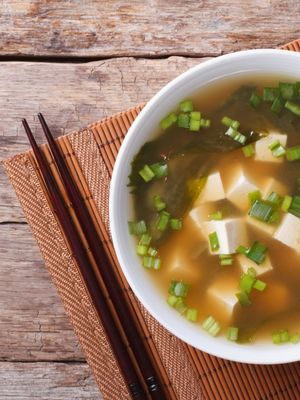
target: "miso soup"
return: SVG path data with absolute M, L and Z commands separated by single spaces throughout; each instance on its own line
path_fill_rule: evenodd
M 277 344 L 300 341 L 300 84 L 281 77 L 245 76 L 214 84 L 182 102 L 153 129 L 153 138 L 141 148 L 132 163 L 132 169 L 129 179 L 132 192 L 135 220 L 129 222 L 129 230 L 136 238 L 136 250 L 141 260 L 141 268 L 149 269 L 149 275 L 160 288 L 168 304 L 190 321 L 214 336 L 221 335 L 239 343 L 260 340 L 269 340 Z

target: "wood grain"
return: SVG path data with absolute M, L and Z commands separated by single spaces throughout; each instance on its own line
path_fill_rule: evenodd
M 0 400 L 47 400 L 51 399 L 56 400 L 101 400 L 101 396 L 92 376 L 91 372 L 87 364 L 77 363 L 51 363 L 47 362 L 23 363 L 0 362 Z
M 87 366 L 83 364 L 77 364 L 73 375 L 73 363 L 84 359 L 56 292 L 45 269 L 35 242 L 27 225 L 22 211 L 2 167 L 0 167 L 0 360 L 7 362 L 0 364 L 0 400 L 13 399 L 98 399 L 99 395 Z M 81 128 L 92 122 L 147 100 L 168 81 L 186 69 L 204 60 L 200 59 L 186 59 L 182 57 L 171 57 L 164 60 L 138 60 L 131 58 L 120 58 L 83 64 L 11 63 L 0 63 L 0 161 L 29 147 L 20 123 L 22 117 L 27 117 L 37 137 L 41 140 L 40 127 L 34 115 L 39 111 L 44 111 L 49 124 L 56 136 Z M 34 384 L 37 389 L 33 392 Z
M 91 123 L 150 99 L 156 91 L 180 73 L 206 59 L 186 59 L 182 57 L 171 57 L 163 60 L 137 60 L 133 58 L 120 58 L 83 64 L 15 63 L 0 63 L 0 161 L 19 152 L 29 149 L 29 145 L 21 124 L 21 118 L 26 117 L 38 139 L 41 138 L 41 130 L 36 117 L 37 112 L 42 111 L 46 117 L 47 121 L 53 132 L 57 136 L 79 129 Z M 25 220 L 16 198 L 0 166 L 0 222 L 10 221 L 15 222 Z
M 92 0 L 87 1 L 73 0 L 62 1 L 58 0 L 13 0 L 2 2 L 0 16 L 1 55 L 24 56 L 82 56 L 107 57 L 124 56 L 161 57 L 170 55 L 201 56 L 213 56 L 229 52 L 248 48 L 273 47 L 292 40 L 300 36 L 299 14 L 300 3 L 296 1 L 268 0 L 254 0 L 250 1 L 232 0 L 229 5 L 228 0 L 174 0 L 170 1 L 158 0 L 139 1 L 113 0 L 104 1 Z

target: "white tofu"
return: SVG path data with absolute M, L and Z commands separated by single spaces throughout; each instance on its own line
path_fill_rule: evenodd
M 242 168 L 239 166 L 231 177 L 231 183 L 227 189 L 226 194 L 227 199 L 232 202 L 235 206 L 244 211 L 248 209 L 249 205 L 248 193 L 253 192 L 258 190 L 257 186 L 255 185 L 246 177 Z
M 298 252 L 300 252 L 300 218 L 297 217 L 291 214 L 287 213 L 283 218 L 281 223 L 275 233 L 274 238 L 288 246 L 292 248 Z
M 191 218 L 198 228 L 203 229 L 203 224 L 205 221 L 209 221 L 209 215 L 216 211 L 216 205 L 213 203 L 206 203 L 192 209 L 189 213 L 188 216 Z
M 258 220 L 248 215 L 246 217 L 246 223 L 253 228 L 256 229 L 262 233 L 264 233 L 271 236 L 273 235 L 277 227 L 276 225 L 266 223 Z
M 258 265 L 253 261 L 247 257 L 243 254 L 239 254 L 236 258 L 236 261 L 239 266 L 243 272 L 247 273 L 248 268 L 254 268 L 257 274 L 257 278 L 263 275 L 272 270 L 273 270 L 273 266 L 268 256 L 267 255 L 264 261 L 264 262 L 259 265 Z
M 208 303 L 220 310 L 223 318 L 225 322 L 231 319 L 234 309 L 238 302 L 236 295 L 239 291 L 238 287 L 239 281 L 235 276 L 224 274 L 217 277 L 215 281 L 208 287 L 207 292 Z
M 204 231 L 207 237 L 209 243 L 208 235 L 211 233 L 216 232 L 218 237 L 219 245 L 219 250 L 212 252 L 209 245 L 209 247 L 211 254 L 230 254 L 234 253 L 237 247 L 242 244 L 248 246 L 248 238 L 246 229 L 246 225 L 243 218 L 232 218 L 230 219 L 225 219 L 220 221 L 216 221 L 204 222 Z
M 172 279 L 182 280 L 185 282 L 190 283 L 195 281 L 200 278 L 201 274 L 201 270 L 198 260 L 202 253 L 207 250 L 207 242 L 200 242 L 195 249 L 195 254 L 191 254 L 186 251 L 186 249 L 178 248 L 167 254 L 164 254 L 164 270 L 165 274 L 172 276 Z
M 221 200 L 225 198 L 225 194 L 223 185 L 221 177 L 219 172 L 215 172 L 207 177 L 207 180 L 204 187 L 199 196 L 195 202 L 195 206 L 208 202 Z
M 271 150 L 270 150 L 268 146 L 274 142 L 278 140 L 280 141 L 281 145 L 286 146 L 287 140 L 287 135 L 283 134 L 275 133 L 270 133 L 265 137 L 255 142 L 255 160 L 259 161 L 268 162 L 282 162 L 284 158 L 285 157 L 274 157 Z
M 277 180 L 273 178 L 267 178 L 265 182 L 261 185 L 262 189 L 261 194 L 262 192 L 262 197 L 265 198 L 270 194 L 273 192 L 275 192 L 280 195 L 283 196 L 287 194 L 288 190 L 286 185 Z

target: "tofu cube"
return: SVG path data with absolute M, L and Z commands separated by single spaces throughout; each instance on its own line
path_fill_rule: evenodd
M 269 149 L 269 145 L 273 143 L 278 140 L 282 144 L 280 145 L 286 146 L 287 140 L 287 135 L 278 133 L 270 133 L 265 137 L 255 142 L 255 160 L 259 161 L 268 162 L 282 162 L 284 158 L 282 157 L 274 157 L 271 150 Z
M 291 214 L 287 213 L 283 218 L 281 223 L 278 228 L 274 234 L 274 238 L 295 250 L 300 253 L 300 218 L 297 217 Z
M 275 192 L 280 195 L 283 196 L 287 194 L 288 190 L 286 185 L 277 180 L 273 178 L 267 178 L 263 185 L 262 186 L 262 194 L 263 198 L 265 198 L 270 194 L 273 192 Z
M 196 265 L 194 261 L 189 259 L 186 254 L 178 250 L 173 252 L 169 257 L 164 257 L 164 264 L 166 268 L 166 272 L 169 276 L 171 273 L 172 279 L 181 280 L 185 282 L 189 283 L 193 282 L 199 278 L 201 274 L 201 270 L 198 264 Z M 208 246 L 199 245 L 199 251 L 204 252 Z
M 238 302 L 236 295 L 239 291 L 238 287 L 239 281 L 236 277 L 226 274 L 218 276 L 208 288 L 207 291 L 207 301 L 210 306 L 219 310 L 224 322 L 228 322 L 232 318 L 234 309 Z
M 203 228 L 203 223 L 209 221 L 209 215 L 216 211 L 216 205 L 213 203 L 206 203 L 194 208 L 190 211 L 188 215 L 193 221 L 196 225 L 198 227 L 202 230 Z
M 254 268 L 257 274 L 257 277 L 260 277 L 268 272 L 273 270 L 273 266 L 268 256 L 267 255 L 264 261 L 264 262 L 259 265 L 258 265 L 253 261 L 247 257 L 243 254 L 240 254 L 236 257 L 236 261 L 243 272 L 247 273 L 248 268 Z
M 247 215 L 246 219 L 246 223 L 251 227 L 259 231 L 268 235 L 272 236 L 277 228 L 277 225 L 271 224 L 266 223 L 258 220 L 248 215 Z
M 195 202 L 195 206 L 200 205 L 204 203 L 209 202 L 221 200 L 225 198 L 225 194 L 223 185 L 221 177 L 219 172 L 215 172 L 207 177 L 207 179 L 203 189 Z
M 235 253 L 236 248 L 241 244 L 248 245 L 248 238 L 246 229 L 246 225 L 243 218 L 233 218 L 229 219 L 225 219 L 220 221 L 212 221 L 204 223 L 204 231 L 208 239 L 208 235 L 216 231 L 219 243 L 219 250 L 212 252 L 209 245 L 209 247 L 211 254 L 230 254 Z M 208 241 L 209 244 L 209 238 Z
M 257 186 L 254 184 L 246 177 L 242 168 L 238 167 L 235 172 L 231 177 L 231 183 L 227 189 L 226 196 L 228 200 L 232 202 L 235 206 L 244 211 L 249 208 L 249 204 L 248 193 L 253 192 L 258 190 Z

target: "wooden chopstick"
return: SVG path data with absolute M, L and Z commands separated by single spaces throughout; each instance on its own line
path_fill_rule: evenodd
M 42 114 L 39 112 L 38 117 L 41 124 L 67 193 L 72 203 L 74 210 L 87 241 L 89 247 L 116 311 L 121 324 L 139 367 L 148 389 L 150 395 L 153 400 L 161 400 L 166 399 L 162 386 L 154 367 L 153 362 L 146 349 L 138 327 L 126 300 L 124 296 L 123 291 L 119 284 L 113 269 L 109 267 L 110 263 L 99 236 L 93 221 L 78 189 L 74 182 L 59 148 L 50 131 Z
M 75 213 L 97 266 L 115 309 L 124 332 L 130 345 L 151 397 L 154 400 L 164 400 L 166 397 L 163 388 L 155 371 L 154 364 L 147 351 L 134 318 L 113 270 L 109 268 L 110 262 L 108 257 L 104 249 L 93 221 L 78 189 L 74 182 L 58 146 L 53 138 L 42 114 L 38 115 L 40 121 L 54 158 L 67 194 L 72 203 Z
M 142 383 L 127 350 L 117 326 L 112 316 L 104 295 L 101 290 L 89 259 L 87 255 L 81 239 L 75 227 L 72 223 L 67 207 L 63 199 L 56 182 L 52 175 L 51 171 L 43 154 L 39 148 L 28 125 L 27 121 L 23 118 L 22 122 L 44 179 L 48 192 L 51 201 L 58 219 L 64 232 L 88 289 L 104 329 L 120 368 L 132 398 L 142 400 L 147 399 Z

